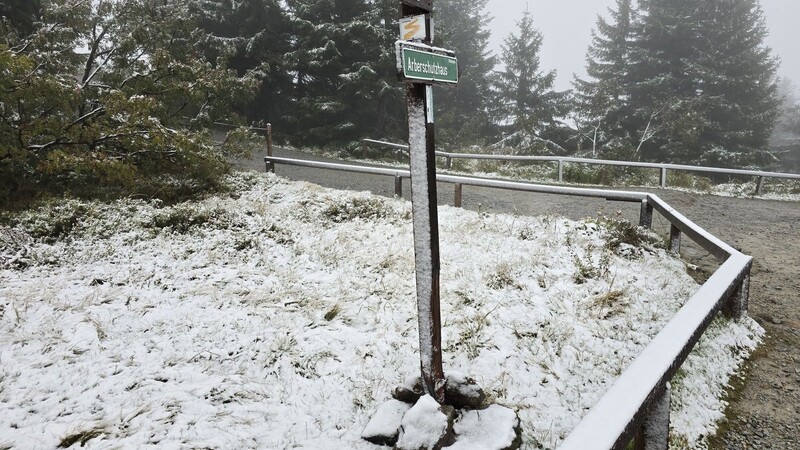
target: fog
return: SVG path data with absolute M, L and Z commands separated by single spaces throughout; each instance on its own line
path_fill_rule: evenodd
M 516 22 L 526 7 L 531 11 L 536 27 L 545 35 L 541 56 L 543 70 L 557 69 L 558 74 L 556 86 L 559 90 L 569 88 L 574 72 L 583 77 L 586 50 L 591 40 L 591 31 L 595 25 L 597 14 L 601 13 L 607 16 L 607 8 L 616 5 L 616 0 L 568 0 L 564 1 L 542 0 L 489 0 L 487 13 L 494 18 L 491 25 L 493 31 L 490 45 L 492 50 L 499 55 L 502 42 L 509 32 L 516 30 Z M 800 18 L 800 3 L 796 0 L 761 0 L 770 34 L 766 43 L 782 61 L 778 74 L 791 79 L 796 87 L 800 86 L 800 51 L 798 44 L 800 39 L 797 35 L 797 23 Z

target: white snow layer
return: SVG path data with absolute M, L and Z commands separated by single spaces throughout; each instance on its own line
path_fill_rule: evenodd
M 430 395 L 423 395 L 416 403 L 402 418 L 400 435 L 397 444 L 397 448 L 404 449 L 431 449 L 440 441 L 447 431 L 448 425 L 448 418 L 444 413 L 439 410 L 440 406 Z
M 374 410 L 389 398 L 392 387 L 418 372 L 419 364 L 410 205 L 403 201 L 329 190 L 268 175 L 240 174 L 232 178 L 234 193 L 171 207 L 131 200 L 108 204 L 67 202 L 42 215 L 22 214 L 18 228 L 34 234 L 65 233 L 57 240 L 37 239 L 29 248 L 27 269 L 0 269 L 0 447 L 51 448 L 81 433 L 87 447 L 375 449 L 359 437 Z M 686 274 L 684 264 L 661 249 L 621 246 L 617 253 L 606 248 L 609 232 L 602 222 L 492 215 L 441 207 L 443 355 L 445 368 L 472 376 L 498 402 L 519 411 L 525 448 L 554 448 L 698 286 Z M 720 397 L 730 375 L 756 344 L 763 330 L 748 318 L 739 324 L 717 319 L 673 384 L 673 441 L 686 448 L 702 448 L 725 407 Z

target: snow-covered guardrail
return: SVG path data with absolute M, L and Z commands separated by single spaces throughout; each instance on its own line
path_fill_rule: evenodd
M 747 313 L 752 257 L 743 254 L 691 221 L 654 194 L 637 192 L 551 186 L 468 177 L 437 175 L 437 181 L 455 183 L 459 205 L 460 186 L 467 185 L 521 191 L 600 198 L 617 201 L 640 203 L 640 225 L 648 228 L 652 227 L 652 215 L 655 210 L 670 223 L 670 250 L 676 253 L 680 250 L 681 235 L 685 235 L 723 262 L 716 272 L 710 277 L 653 339 L 581 420 L 557 450 L 595 450 L 624 449 L 631 441 L 635 441 L 637 449 L 652 450 L 664 450 L 668 448 L 669 413 L 670 397 L 669 383 L 719 311 L 737 321 Z M 277 164 L 391 176 L 395 178 L 395 194 L 402 195 L 402 179 L 411 177 L 408 170 L 359 166 L 271 157 L 264 158 L 268 168 Z
M 795 174 L 766 171 L 697 166 L 663 163 L 654 163 L 627 161 L 591 159 L 586 158 L 547 156 L 525 156 L 457 153 L 441 152 L 436 151 L 436 155 L 445 158 L 445 169 L 451 169 L 453 159 L 509 161 L 526 162 L 556 162 L 558 166 L 557 181 L 563 182 L 564 163 L 572 163 L 657 169 L 660 170 L 660 187 L 667 187 L 667 170 L 675 170 L 702 173 L 709 173 L 731 175 L 752 176 L 757 178 L 756 194 L 761 194 L 766 178 L 774 178 L 796 180 L 800 180 L 800 174 Z M 403 150 L 408 150 L 407 145 L 369 139 L 362 139 L 362 157 L 366 159 L 367 145 L 376 145 Z

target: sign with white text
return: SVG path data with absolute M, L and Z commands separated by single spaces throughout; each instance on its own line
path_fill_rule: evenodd
M 414 82 L 416 81 L 449 84 L 458 84 L 458 66 L 457 59 L 453 56 L 440 54 L 432 51 L 428 51 L 406 46 L 401 47 L 402 69 L 402 74 L 406 81 Z

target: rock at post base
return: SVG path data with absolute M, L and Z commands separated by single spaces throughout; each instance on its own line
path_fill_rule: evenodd
M 516 412 L 508 408 L 498 405 L 492 405 L 484 410 L 464 411 L 459 419 L 454 425 L 454 430 L 456 434 L 456 442 L 444 450 L 515 450 L 520 448 L 522 442 L 520 420 Z
M 411 404 L 415 404 L 424 393 L 422 382 L 422 378 L 419 376 L 411 376 L 406 379 L 404 384 L 396 387 L 392 393 L 393 398 Z
M 446 374 L 445 397 L 445 403 L 452 406 L 457 409 L 476 409 L 480 408 L 485 400 L 485 395 L 483 391 L 474 380 L 458 372 L 451 371 Z
M 417 402 L 403 417 L 398 441 L 395 447 L 396 450 L 439 450 L 448 445 L 453 443 L 454 437 L 453 428 L 456 412 L 450 405 L 439 405 L 430 395 L 424 395 Z
M 396 443 L 398 438 L 402 419 L 404 415 L 412 406 L 399 400 L 389 400 L 380 406 L 372 416 L 369 422 L 363 430 L 361 437 L 369 442 L 378 445 L 392 446 Z

